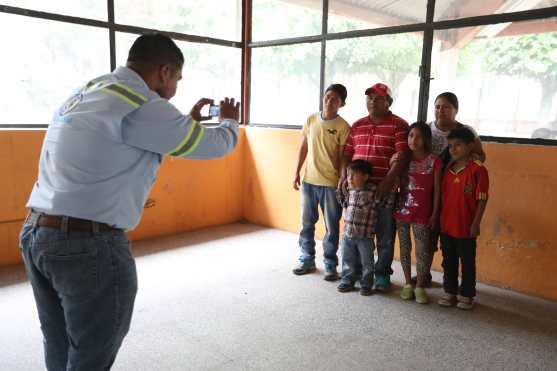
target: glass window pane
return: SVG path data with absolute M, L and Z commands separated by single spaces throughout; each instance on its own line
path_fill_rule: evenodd
M 327 42 L 326 77 L 326 86 L 332 83 L 341 83 L 347 87 L 348 93 L 346 104 L 339 112 L 349 123 L 368 115 L 365 99 L 365 89 L 378 82 L 383 82 L 391 88 L 394 101 L 390 111 L 411 123 L 416 119 L 417 115 L 419 91 L 419 68 L 421 60 L 423 33 L 411 33 L 339 40 Z
M 252 21 L 252 40 L 257 41 L 297 37 L 317 35 L 321 34 L 322 24 L 322 1 L 300 2 L 303 4 L 290 0 L 253 0 Z
M 107 1 L 91 0 L 59 0 L 55 1 L 35 0 L 2 0 L 0 4 L 11 6 L 59 14 L 107 21 Z
M 425 22 L 427 4 L 427 0 L 376 1 L 367 0 L 363 1 L 341 0 L 329 0 L 328 32 L 338 32 L 394 26 Z
M 173 0 L 115 0 L 115 19 L 116 23 L 181 33 L 211 37 L 235 41 L 241 41 L 242 0 L 206 0 L 202 1 L 190 0 L 177 1 Z
M 429 117 L 433 119 L 434 115 L 433 105 L 435 97 L 443 91 L 452 91 L 459 97 L 460 103 L 457 119 L 461 122 L 473 126 L 481 135 L 530 138 L 536 135 L 537 130 L 545 128 L 553 132 L 553 137 L 557 136 L 557 18 L 541 21 L 491 25 L 487 26 L 436 31 L 434 35 L 434 52 L 432 58 L 432 83 L 430 87 Z
M 485 15 L 523 11 L 548 7 L 557 6 L 557 0 L 526 1 L 520 0 L 502 0 L 466 1 L 442 0 L 436 0 L 435 5 L 435 15 L 434 19 L 438 21 Z
M 250 111 L 251 115 L 250 123 L 285 125 L 303 125 L 310 114 L 319 111 L 320 59 L 320 43 L 311 43 L 277 47 L 255 48 L 252 55 L 252 83 Z
M 194 104 L 201 98 L 205 97 L 219 101 L 226 96 L 240 100 L 241 96 L 241 49 L 237 48 L 185 42 L 174 40 L 184 54 L 185 62 L 182 73 L 182 79 L 178 84 L 178 89 L 175 97 L 170 100 L 176 107 L 184 113 L 188 113 Z M 117 64 L 122 66 L 126 64 L 129 49 L 138 36 L 125 33 L 116 33 L 116 44 Z
M 3 57 L 0 72 L 3 91 L 7 92 L 0 101 L 0 125 L 48 124 L 54 112 L 72 92 L 85 82 L 109 71 L 110 67 L 108 31 L 103 29 L 0 13 L 0 33 L 13 36 L 3 38 L 3 48 L 10 51 L 10 57 Z

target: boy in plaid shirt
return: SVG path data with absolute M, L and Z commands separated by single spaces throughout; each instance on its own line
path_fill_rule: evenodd
M 358 278 L 361 265 L 360 294 L 364 296 L 371 295 L 374 278 L 374 257 L 373 252 L 375 248 L 374 241 L 376 219 L 376 207 L 379 202 L 375 200 L 376 186 L 371 180 L 372 166 L 369 162 L 362 160 L 354 160 L 348 166 L 348 189 L 343 187 L 337 190 L 337 197 L 343 209 L 344 225 L 342 240 L 343 251 L 341 284 L 337 287 L 339 292 L 346 292 L 354 290 L 354 283 Z

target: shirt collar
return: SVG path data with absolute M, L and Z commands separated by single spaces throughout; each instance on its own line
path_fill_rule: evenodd
M 330 119 L 325 119 L 323 116 L 323 111 L 320 111 L 319 113 L 319 117 L 322 122 L 331 122 L 335 120 L 339 117 L 338 112 L 337 114 L 334 118 Z
M 377 121 L 371 119 L 371 118 L 368 113 L 368 115 L 367 118 L 370 123 L 373 124 L 381 123 L 386 121 L 390 119 L 390 118 L 392 114 L 393 116 L 392 111 L 389 110 L 386 114 L 381 120 L 377 120 Z
M 455 168 L 454 165 L 450 167 L 449 171 L 453 174 L 456 175 L 460 174 L 462 172 L 467 168 L 470 163 L 470 161 L 468 161 L 464 166 L 458 169 Z
M 133 70 L 129 68 L 124 66 L 120 66 L 115 69 L 113 73 L 124 80 L 133 80 L 138 82 L 144 87 L 150 90 L 150 89 L 143 79 L 138 73 Z

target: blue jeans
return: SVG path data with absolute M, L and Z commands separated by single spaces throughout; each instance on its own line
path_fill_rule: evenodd
M 122 342 L 129 329 L 137 287 L 137 279 L 135 262 L 130 249 L 130 244 L 124 231 L 88 232 L 69 232 L 58 229 L 35 225 L 28 222 L 23 226 L 20 236 L 20 247 L 29 280 L 32 286 L 42 330 L 46 366 L 49 371 L 76 370 L 108 370 L 113 363 Z
M 396 230 L 396 223 L 393 217 L 393 208 L 378 207 L 378 212 L 376 226 L 377 250 L 378 258 L 375 267 L 375 276 L 390 276 L 393 272 L 391 266 L 394 255 L 394 246 Z
M 315 225 L 319 219 L 318 206 L 320 206 L 324 216 L 326 231 L 323 241 L 324 257 L 324 261 L 326 268 L 333 269 L 338 265 L 338 259 L 337 254 L 339 238 L 339 223 L 341 215 L 341 208 L 336 198 L 336 188 L 323 186 L 318 186 L 303 182 L 301 196 L 302 222 L 302 227 L 299 238 L 299 245 L 301 249 L 301 255 L 299 259 L 302 263 L 313 264 L 315 259 Z
M 342 244 L 343 251 L 342 268 L 341 283 L 352 285 L 360 276 L 360 272 L 362 272 L 360 282 L 361 288 L 371 288 L 373 285 L 374 277 L 374 257 L 373 253 L 375 248 L 374 242 L 372 238 L 349 238 L 343 235 Z

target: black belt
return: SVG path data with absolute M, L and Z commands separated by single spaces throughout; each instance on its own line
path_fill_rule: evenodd
M 36 225 L 59 229 L 63 230 L 66 223 L 67 232 L 76 231 L 94 232 L 98 231 L 102 232 L 119 230 L 118 228 L 112 227 L 104 223 L 70 217 L 49 215 L 31 210 L 28 215 L 25 221 Z

